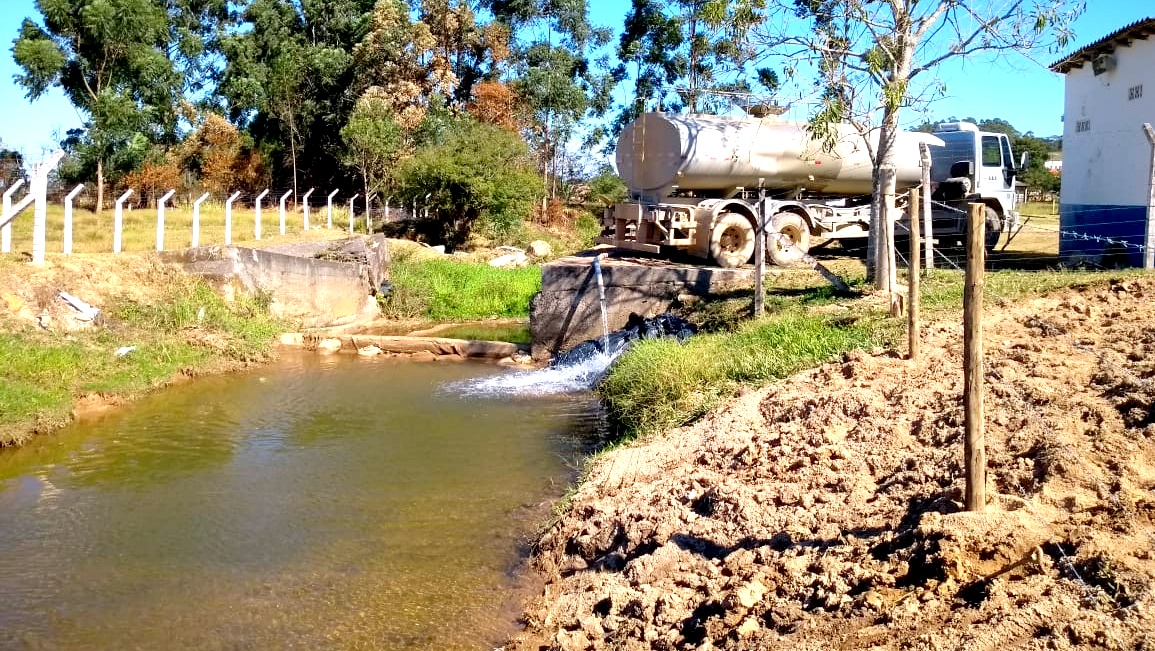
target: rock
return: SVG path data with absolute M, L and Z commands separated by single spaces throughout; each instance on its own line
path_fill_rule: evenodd
M 747 637 L 758 631 L 761 626 L 757 618 L 751 616 L 744 619 L 737 629 L 738 637 Z
M 754 580 L 748 584 L 737 589 L 736 594 L 739 603 L 742 607 L 747 609 L 752 608 L 760 602 L 767 593 L 767 589 L 759 580 Z
M 317 343 L 316 347 L 316 351 L 320 353 L 329 354 L 338 352 L 342 347 L 342 343 L 340 339 L 336 338 L 326 338 Z
M 585 632 L 580 630 L 576 631 L 572 631 L 562 630 L 557 633 L 556 640 L 559 648 L 563 651 L 584 651 L 590 648 L 591 643 Z
M 358 348 L 358 355 L 363 356 L 373 356 L 380 355 L 383 351 L 378 347 L 374 345 L 369 345 L 364 347 Z
M 436 361 L 437 357 L 435 353 L 428 351 L 419 351 L 411 354 L 409 359 L 419 362 L 429 362 Z
M 280 335 L 279 340 L 282 345 L 291 346 L 302 346 L 304 337 L 302 333 L 284 333 Z
M 0 297 L 5 303 L 9 312 L 14 313 L 18 313 L 24 305 L 24 301 L 17 295 L 10 293 L 2 293 Z
M 552 248 L 550 244 L 542 240 L 535 240 L 528 245 L 527 251 L 530 256 L 537 257 L 544 257 L 549 256 L 552 252 Z
M 528 262 L 528 258 L 525 253 L 517 252 L 499 256 L 489 261 L 489 265 L 498 268 L 507 268 L 524 266 Z

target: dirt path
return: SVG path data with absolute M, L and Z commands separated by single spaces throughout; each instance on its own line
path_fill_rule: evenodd
M 1061 293 L 986 311 L 989 485 L 992 502 L 983 515 L 960 513 L 962 481 L 961 330 L 957 324 L 937 324 L 927 334 L 925 359 L 914 365 L 892 356 L 855 355 L 744 396 L 695 424 L 605 455 L 578 491 L 571 512 L 543 538 L 536 562 L 548 581 L 543 593 L 527 610 L 528 630 L 512 649 L 929 649 L 1076 648 L 1151 649 L 1155 641 L 1155 361 L 1155 279 Z

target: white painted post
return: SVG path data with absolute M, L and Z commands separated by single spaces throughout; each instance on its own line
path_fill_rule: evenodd
M 410 219 L 417 219 L 416 201 L 415 197 L 412 202 L 411 213 Z
M 1150 123 L 1144 123 L 1142 127 L 1151 146 L 1151 159 L 1149 181 L 1149 191 L 1146 220 L 1147 218 L 1144 254 L 1144 269 L 1155 269 L 1155 130 Z
M 191 245 L 194 249 L 199 246 L 200 230 L 200 208 L 202 203 L 209 198 L 210 193 L 205 193 L 200 197 L 194 201 L 192 219 L 192 232 Z
M 281 235 L 286 235 L 286 202 L 288 198 L 292 193 L 292 190 L 288 190 L 280 199 L 279 204 L 279 231 Z
M 385 200 L 384 209 L 384 219 L 385 223 L 389 223 L 390 219 L 389 212 L 389 203 L 393 197 L 389 197 Z
M 303 218 L 304 229 L 307 233 L 310 227 L 309 218 L 309 205 L 308 200 L 310 195 L 311 195 L 315 189 L 311 188 L 302 196 L 303 208 L 304 209 Z
M 32 263 L 39 265 L 45 263 L 46 249 L 46 199 L 48 176 L 63 157 L 63 151 L 58 151 L 34 168 L 31 189 L 34 195 L 34 209 L 32 259 Z
M 427 219 L 429 218 L 429 210 L 428 201 L 431 196 L 431 193 L 428 193 L 424 199 L 424 218 Z
M 330 229 L 332 228 L 332 203 L 333 197 L 339 192 L 339 188 L 330 193 L 327 198 L 327 223 L 326 227 Z
M 255 240 L 260 240 L 262 232 L 261 213 L 261 202 L 263 198 L 269 194 L 269 190 L 266 189 L 257 196 L 255 200 L 255 222 L 254 226 Z
M 123 214 L 123 202 L 129 198 L 133 193 L 133 189 L 127 189 L 121 196 L 116 199 L 114 206 L 114 217 L 113 252 L 118 253 L 122 252 Z
M 375 193 L 372 194 L 368 194 L 364 197 L 366 229 L 367 234 L 372 235 L 371 218 L 371 200 L 376 197 Z
M 932 160 L 929 146 L 925 143 L 920 143 L 920 147 L 922 174 L 921 208 L 923 221 L 922 237 L 924 238 L 924 269 L 930 271 L 934 269 L 933 246 L 933 229 L 931 187 L 931 174 Z
M 11 217 L 12 205 L 12 195 L 25 183 L 24 179 L 19 179 L 3 193 L 3 215 L 7 217 Z M 11 224 L 12 222 L 10 218 L 0 229 L 0 253 L 11 253 L 11 241 L 12 237 Z
M 84 185 L 80 184 L 73 189 L 70 193 L 66 195 L 64 202 L 63 253 L 70 256 L 73 252 L 73 199 L 84 189 Z
M 359 197 L 359 193 L 354 195 L 349 201 L 349 222 L 348 231 L 351 236 L 354 232 L 354 203 L 355 199 Z
M 156 242 L 156 251 L 164 251 L 165 203 L 176 193 L 174 188 L 167 193 L 157 200 L 157 219 Z
M 237 191 L 226 200 L 225 207 L 225 245 L 231 245 L 232 241 L 232 203 L 241 195 L 241 191 Z

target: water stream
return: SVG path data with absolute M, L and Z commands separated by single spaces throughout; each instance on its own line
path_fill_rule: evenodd
M 580 452 L 579 436 L 600 427 L 596 403 L 588 394 L 494 400 L 474 398 L 438 388 L 504 373 L 495 367 L 469 364 L 408 364 L 395 361 L 307 355 L 243 374 L 204 379 L 151 396 L 115 413 L 0 455 L 0 649 L 491 649 L 510 631 L 515 615 L 509 600 L 523 542 L 545 514 L 541 506 L 565 488 Z

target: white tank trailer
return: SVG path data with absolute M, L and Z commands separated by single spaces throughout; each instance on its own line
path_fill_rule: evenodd
M 605 210 L 601 243 L 653 253 L 680 251 L 732 268 L 747 263 L 753 256 L 759 197 L 763 197 L 768 230 L 786 234 L 795 246 L 781 247 L 775 238 L 767 238 L 768 259 L 777 264 L 790 265 L 811 249 L 838 240 L 848 247 L 864 246 L 869 222 L 873 166 L 866 140 L 848 124 L 839 126 L 833 148 L 826 148 L 812 136 L 805 123 L 780 122 L 774 117 L 762 119 L 647 113 L 628 125 L 619 138 L 616 150 L 616 168 L 629 189 L 630 199 Z M 920 142 L 930 147 L 934 231 L 940 244 L 960 246 L 965 233 L 966 203 L 978 201 L 987 205 L 988 247 L 993 247 L 1002 233 L 1016 225 L 1014 179 L 1019 170 L 1012 162 L 1010 144 L 1006 135 L 980 132 L 973 123 L 941 123 L 935 133 L 900 132 L 896 147 L 896 173 L 900 192 L 919 185 L 922 177 Z M 900 233 L 905 233 L 901 211 L 895 215 Z

